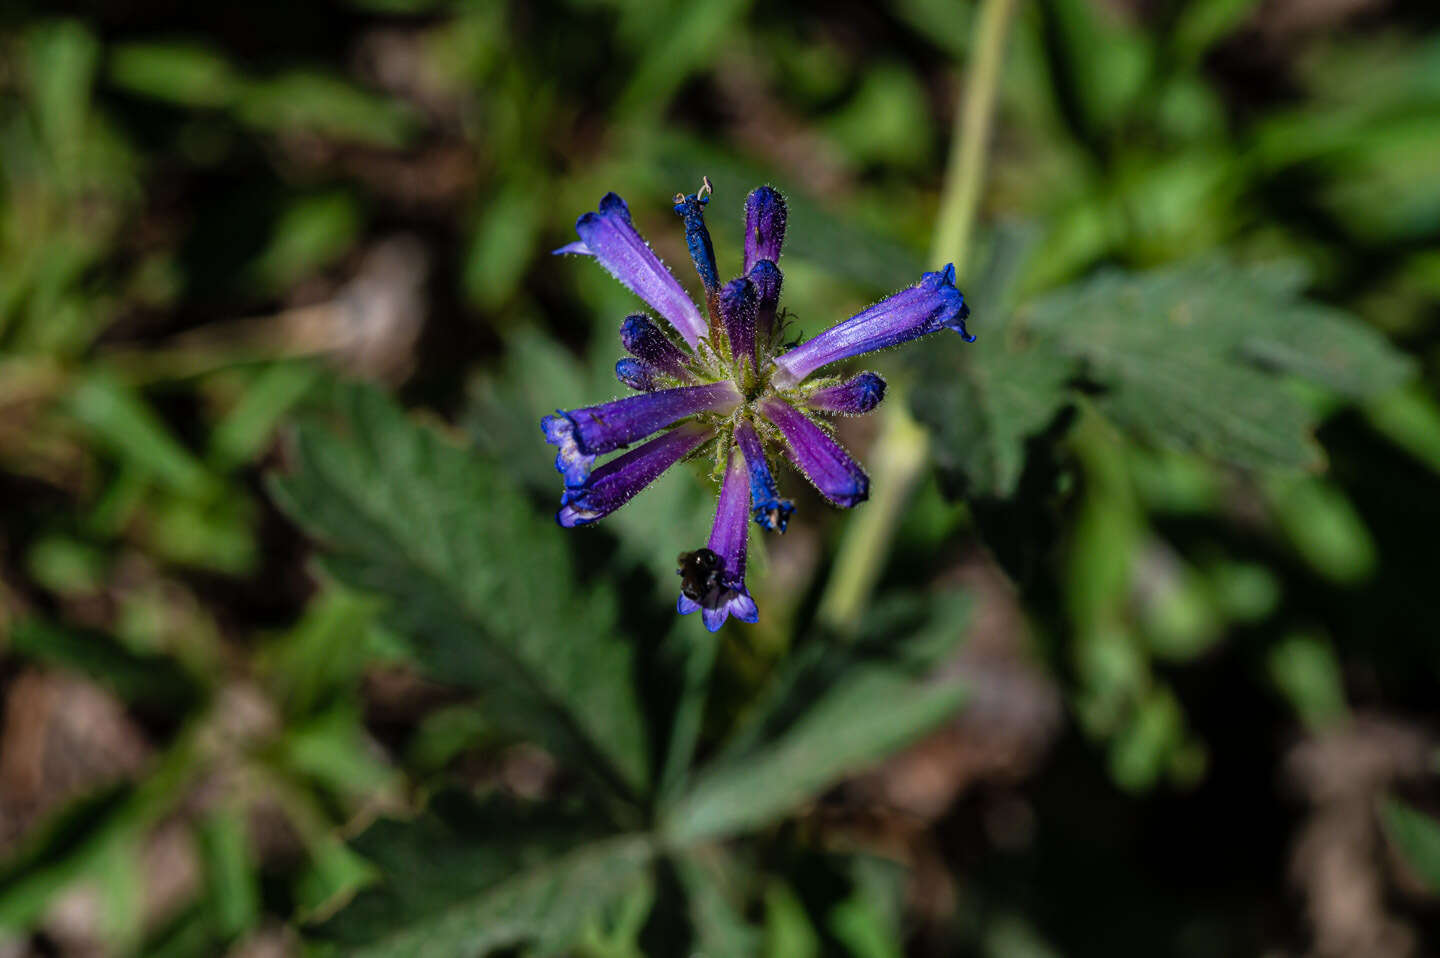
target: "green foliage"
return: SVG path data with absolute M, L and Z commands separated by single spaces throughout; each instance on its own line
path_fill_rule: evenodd
M 678 468 L 598 528 L 566 534 L 551 522 L 558 486 L 539 416 L 616 396 L 617 323 L 638 301 L 593 265 L 548 256 L 606 190 L 621 191 L 655 250 L 694 291 L 670 195 L 712 178 L 711 224 L 723 272 L 737 267 L 744 193 L 764 181 L 786 193 L 791 215 L 782 264 L 791 336 L 810 337 L 928 269 L 951 125 L 966 109 L 982 5 L 920 0 L 813 13 L 732 0 L 549 0 L 528 4 L 387 0 L 214 11 L 55 10 L 20 0 L 0 48 L 0 799 L 0 951 L 198 957 L 283 947 L 332 954 L 855 955 L 1237 954 L 1305 950 L 1318 899 L 1296 900 L 1291 750 L 1363 744 L 1373 722 L 1410 725 L 1433 710 L 1440 619 L 1432 582 L 1440 440 L 1434 345 L 1440 282 L 1440 45 L 1425 15 L 1377 7 L 1353 30 L 1320 8 L 1239 0 L 1017 2 L 979 207 L 990 263 L 959 263 L 976 345 L 941 336 L 874 359 L 925 427 L 939 476 L 893 504 L 894 553 L 877 557 L 877 593 L 847 641 L 812 624 L 852 516 L 827 508 L 781 468 L 799 508 L 787 537 L 754 536 L 750 579 L 762 620 L 711 634 L 674 613 L 674 555 L 703 541 L 714 499 L 702 466 Z M 1433 776 L 1369 795 L 1402 872 L 1375 864 L 1386 928 L 1424 932 L 1439 856 Z M 888 466 L 875 417 L 838 426 L 877 482 Z M 375 265 L 396 238 L 421 253 L 404 282 Z M 968 717 L 899 761 L 886 759 L 956 714 Z
M 275 478 L 271 489 L 287 511 L 329 547 L 324 566 L 341 581 L 388 597 L 390 623 L 432 675 L 483 690 L 497 702 L 496 717 L 530 732 L 542 729 L 545 744 L 590 769 L 627 795 L 640 788 L 646 769 L 645 742 L 634 695 L 633 647 L 615 632 L 615 607 L 611 597 L 574 586 L 570 562 L 545 521 L 532 512 L 516 488 L 461 448 L 407 422 L 401 411 L 372 390 L 346 389 L 337 404 L 338 423 L 330 430 L 311 420 L 297 431 L 295 473 Z M 592 640 L 580 645 L 571 640 L 576 629 L 584 629 Z M 524 567 L 508 560 L 521 553 L 531 557 Z
M 1440 822 L 1398 799 L 1388 798 L 1381 808 L 1382 818 L 1388 835 L 1407 863 L 1430 889 L 1440 892 Z
M 954 713 L 962 699 L 955 683 L 925 680 L 963 636 L 964 602 L 936 605 L 927 624 L 910 617 L 902 638 L 851 646 L 817 641 L 784 665 L 754 713 L 713 759 L 691 770 L 716 646 L 692 641 L 659 650 L 683 676 L 674 720 L 644 735 L 633 690 L 638 663 L 612 609 L 575 590 L 547 598 L 548 608 L 514 598 L 557 581 L 529 579 L 524 569 L 539 567 L 570 582 L 569 558 L 513 484 L 481 459 L 410 420 L 372 389 L 344 388 L 337 391 L 332 414 L 302 423 L 296 436 L 294 470 L 272 480 L 275 496 L 325 544 L 324 568 L 344 582 L 388 597 L 387 618 L 432 676 L 481 691 L 489 719 L 519 737 L 542 741 L 562 758 L 614 787 L 596 811 L 580 814 L 555 806 L 515 810 L 498 797 L 478 809 L 440 799 L 419 823 L 375 825 L 355 847 L 385 876 L 321 929 L 321 935 L 375 954 L 450 954 L 461 948 L 483 951 L 529 940 L 544 953 L 562 948 L 642 875 L 658 848 L 676 849 L 755 831 L 787 815 L 848 775 L 866 768 Z M 701 935 L 730 936 L 714 889 L 701 884 L 689 896 Z M 644 742 L 670 738 L 659 783 L 644 780 Z M 662 797 L 654 833 L 634 830 L 651 789 Z M 534 567 L 501 561 L 522 549 L 531 555 Z M 597 820 L 609 818 L 619 831 L 597 831 Z
M 356 848 L 381 869 L 382 883 L 364 891 L 335 918 L 318 928 L 317 934 L 342 946 L 346 954 L 440 956 L 484 953 L 527 941 L 543 954 L 557 953 L 572 941 L 590 917 L 624 896 L 636 882 L 643 881 L 652 846 L 643 835 L 596 837 L 593 817 L 547 809 L 520 809 L 497 797 L 478 804 L 454 795 L 436 797 L 426 816 L 414 824 L 381 823 L 366 831 Z
M 937 378 L 915 396 L 916 413 L 936 428 L 941 466 L 958 486 L 979 495 L 1005 497 L 1013 493 L 1023 467 L 1023 446 L 1079 395 L 1091 394 L 1095 407 L 1143 442 L 1192 451 L 1223 463 L 1251 469 L 1319 467 L 1319 452 L 1311 438 L 1318 414 L 1285 379 L 1293 376 L 1352 399 L 1379 395 L 1399 385 L 1410 372 L 1410 364 L 1374 332 L 1337 311 L 1299 299 L 1300 275 L 1289 265 L 1242 268 L 1220 259 L 1183 264 L 1135 276 L 1110 271 L 1020 307 L 990 332 L 993 354 L 969 357 L 960 375 L 947 383 Z

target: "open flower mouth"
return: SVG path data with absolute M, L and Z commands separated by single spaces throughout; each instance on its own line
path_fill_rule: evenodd
M 668 329 L 641 312 L 628 316 L 621 325 L 621 344 L 630 355 L 616 362 L 616 377 L 638 395 L 595 406 L 557 411 L 541 421 L 546 441 L 558 448 L 555 463 L 565 485 L 557 521 L 568 528 L 595 522 L 622 506 L 673 464 L 693 456 L 712 455 L 721 484 L 714 525 L 707 546 L 680 556 L 681 593 L 676 606 L 681 615 L 700 610 L 707 629 L 716 631 L 730 615 L 754 623 L 759 613 L 744 580 L 749 521 L 783 534 L 795 505 L 781 496 L 770 466 L 772 449 L 809 480 L 827 501 L 845 509 L 868 499 L 869 477 L 835 438 L 826 416 L 867 414 L 884 399 L 885 381 L 870 371 L 846 380 L 817 373 L 842 361 L 949 328 L 973 342 L 964 324 L 969 312 L 950 265 L 801 344 L 788 346 L 779 304 L 784 277 L 778 265 L 789 213 L 782 194 L 764 185 L 747 197 L 744 271 L 722 285 L 704 212 L 713 190 L 707 177 L 697 193 L 675 195 L 674 210 L 683 219 L 687 246 L 706 293 L 704 315 L 634 227 L 627 204 L 613 192 L 576 222 L 579 240 L 555 252 L 590 256 L 665 319 Z M 597 467 L 600 455 L 627 450 Z

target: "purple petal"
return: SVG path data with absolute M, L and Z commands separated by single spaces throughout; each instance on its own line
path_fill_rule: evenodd
M 737 444 L 743 455 L 750 477 L 751 513 L 753 518 L 762 528 L 783 533 L 794 510 L 794 506 L 791 501 L 780 498 L 759 437 L 751 423 L 743 420 L 735 430 Z
M 758 621 L 758 607 L 750 595 L 742 591 L 735 594 L 729 601 L 729 613 L 744 622 L 752 624 Z
M 694 381 L 686 366 L 690 357 L 668 339 L 659 327 L 643 314 L 631 314 L 621 324 L 621 341 L 624 348 L 634 356 L 667 375 L 686 381 Z
M 783 277 L 775 263 L 769 260 L 760 260 L 751 267 L 747 275 L 756 288 L 758 296 L 756 331 L 756 341 L 769 350 L 772 341 L 776 312 L 780 295 Z
M 734 614 L 743 621 L 752 622 L 758 620 L 758 611 L 744 584 L 748 527 L 748 492 L 744 459 L 732 449 L 728 458 L 714 523 L 707 547 L 681 556 L 678 572 L 683 576 L 682 593 L 677 603 L 677 612 L 683 615 L 700 609 L 705 626 L 710 631 L 717 631 L 729 615 Z
M 621 358 L 615 365 L 616 378 L 623 384 L 638 391 L 647 392 L 655 391 L 669 384 L 661 372 L 650 364 L 642 360 L 631 358 Z
M 732 448 L 727 461 L 726 471 L 717 505 L 717 511 L 707 547 L 720 557 L 722 569 L 721 582 L 727 586 L 742 583 L 744 579 L 749 516 L 748 503 L 749 499 L 748 482 L 743 454 L 738 456 Z
M 595 406 L 557 413 L 572 424 L 568 434 L 557 427 L 547 425 L 547 440 L 553 430 L 573 441 L 578 452 L 592 457 L 630 444 L 691 415 L 709 411 L 729 411 L 743 398 L 729 380 L 710 385 L 677 387 L 626 398 Z
M 852 507 L 868 499 L 868 478 L 861 468 L 836 441 L 805 415 L 781 400 L 771 398 L 761 401 L 760 411 L 780 429 L 788 445 L 792 461 L 801 472 L 805 474 L 827 500 L 842 508 Z
M 942 272 L 927 272 L 919 283 L 872 306 L 853 317 L 834 326 L 777 358 L 775 362 L 778 369 L 773 381 L 779 389 L 796 384 L 817 369 L 840 360 L 895 345 L 947 328 L 957 331 L 967 343 L 975 339 L 965 330 L 964 319 L 970 314 L 963 297 L 954 284 L 954 266 L 948 264 Z
M 590 523 L 609 514 L 622 506 L 671 466 L 715 435 L 714 430 L 697 424 L 684 424 L 596 468 L 581 487 L 567 490 L 562 497 L 562 507 L 556 517 L 559 524 L 568 528 Z
M 552 255 L 565 255 L 567 254 L 593 256 L 594 255 L 583 241 L 576 241 L 552 251 Z
M 759 260 L 778 262 L 784 238 L 788 216 L 787 204 L 779 192 L 768 186 L 763 186 L 753 191 L 746 200 L 746 216 L 745 273 L 749 272 Z
M 708 331 L 696 305 L 635 229 L 624 201 L 614 193 L 609 193 L 601 200 L 598 213 L 586 213 L 577 220 L 576 229 L 586 251 L 619 281 L 655 309 L 672 324 L 691 347 Z M 581 252 L 572 245 L 556 252 Z
M 557 410 L 554 416 L 547 415 L 540 421 L 547 443 L 560 447 L 555 459 L 555 468 L 562 474 L 566 487 L 574 487 L 581 485 L 589 475 L 596 455 L 581 452 L 575 438 L 573 424 L 563 411 Z
M 712 241 L 704 220 L 704 208 L 709 202 L 708 195 L 691 194 L 687 195 L 677 195 L 673 210 L 684 219 L 687 246 L 697 271 L 707 292 L 712 292 L 718 287 L 718 275 Z M 709 183 L 707 178 L 702 194 L 708 194 Z
M 741 277 L 726 284 L 720 292 L 718 301 L 719 309 L 730 344 L 732 357 L 738 371 L 742 365 L 742 361 L 747 362 L 752 370 L 758 371 L 758 361 L 756 355 L 756 326 L 758 299 L 756 287 L 747 278 Z
M 805 404 L 812 411 L 830 414 L 857 415 L 870 412 L 882 401 L 886 388 L 886 380 L 872 372 L 865 372 L 843 383 L 817 390 L 805 397 Z

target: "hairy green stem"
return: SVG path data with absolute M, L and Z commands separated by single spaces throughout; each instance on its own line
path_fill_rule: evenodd
M 909 413 L 907 392 L 900 383 L 892 386 L 887 414 L 872 456 L 875 496 L 847 528 L 818 610 L 820 622 L 841 632 L 854 629 L 884 566 L 905 505 L 929 459 L 929 436 Z M 960 276 L 964 274 L 980 198 L 1008 27 L 1017 0 L 981 0 L 971 47 L 973 58 L 967 73 L 961 109 L 957 115 L 931 255 L 932 266 L 953 262 Z

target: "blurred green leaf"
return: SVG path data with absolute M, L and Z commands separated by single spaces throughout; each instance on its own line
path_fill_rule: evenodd
M 1268 651 L 1267 664 L 1271 679 L 1304 723 L 1313 730 L 1322 730 L 1344 719 L 1348 714 L 1341 667 L 1331 643 L 1317 636 L 1299 633 L 1287 637 Z
M 577 586 L 565 546 L 548 518 L 535 513 L 506 475 L 428 429 L 411 423 L 393 403 L 372 390 L 351 386 L 337 391 L 335 430 L 309 420 L 298 429 L 294 473 L 272 476 L 271 490 L 286 512 L 325 544 L 325 566 L 339 581 L 389 597 L 388 617 L 433 677 L 486 690 L 497 722 L 522 735 L 533 736 L 625 792 L 638 793 L 647 772 L 645 737 L 635 699 L 632 645 L 614 632 L 615 604 L 609 596 Z
M 497 796 L 479 803 L 454 793 L 441 793 L 422 818 L 410 824 L 383 820 L 370 828 L 355 843 L 356 850 L 380 868 L 382 882 L 362 892 L 336 916 L 314 930 L 317 936 L 340 944 L 347 955 L 419 958 L 480 954 L 527 942 L 543 955 L 564 949 L 594 913 L 622 897 L 642 879 L 653 849 L 644 835 L 598 835 L 594 828 L 595 817 L 562 813 L 553 808 L 521 806 Z
M 303 133 L 379 147 L 398 148 L 407 145 L 418 131 L 419 124 L 413 112 L 400 102 L 365 91 L 343 79 L 323 73 L 298 70 L 267 79 L 252 81 L 237 104 L 237 112 L 242 121 L 253 127 L 275 133 Z
M 73 174 L 85 148 L 93 80 L 101 54 L 100 43 L 86 27 L 74 19 L 44 23 L 32 28 L 27 37 L 27 78 L 36 108 L 35 112 L 43 135 L 61 175 Z
M 243 80 L 228 60 L 214 50 L 192 43 L 133 42 L 115 45 L 109 53 L 109 77 L 112 82 L 129 92 L 187 107 L 224 107 L 234 101 L 242 89 Z
M 744 903 L 739 898 L 736 887 L 746 875 L 738 864 L 722 849 L 712 846 L 698 848 L 676 859 L 676 869 L 686 892 L 690 920 L 695 932 L 698 952 L 711 958 L 746 958 L 759 952 L 758 931 L 745 920 Z
M 855 888 L 851 895 L 832 909 L 827 924 L 834 935 L 845 944 L 856 958 L 902 958 L 904 938 L 904 901 L 910 870 L 897 862 L 868 855 L 858 855 L 846 863 Z
M 271 240 L 251 266 L 254 276 L 267 290 L 282 290 L 330 265 L 353 246 L 361 229 L 361 213 L 355 198 L 345 191 L 332 191 L 300 198 L 288 206 L 274 224 Z
M 89 431 L 96 444 L 108 449 L 125 464 L 141 474 L 151 476 L 177 494 L 193 498 L 207 497 L 217 489 L 216 481 L 193 455 L 173 437 L 169 430 L 139 394 L 113 376 L 100 372 L 80 378 L 70 398 L 70 411 Z
M 1219 41 L 1236 29 L 1259 5 L 1259 0 L 1187 0 L 1182 6 L 1171 32 L 1170 53 L 1181 64 L 1188 66 L 1198 62 L 1203 54 Z
M 1386 832 L 1404 859 L 1434 893 L 1440 894 L 1440 822 L 1394 797 L 1384 800 L 1381 810 Z
M 211 433 L 207 461 L 218 470 L 232 469 L 256 458 L 270 442 L 283 417 L 318 383 L 322 375 L 320 368 L 308 362 L 274 362 L 264 366 L 246 386 L 235 405 L 215 425 Z
M 899 64 L 874 64 L 864 73 L 861 85 L 843 108 L 827 119 L 825 128 L 855 163 L 885 163 L 901 167 L 926 167 L 932 162 L 931 149 L 935 132 L 924 90 L 912 70 Z
M 1073 100 L 1082 131 L 1091 137 L 1115 132 L 1143 93 L 1155 53 L 1149 38 L 1123 19 L 1119 9 L 1080 0 L 1047 0 L 1039 6 L 1044 18 L 1056 89 Z
M 44 537 L 33 544 L 26 556 L 27 571 L 36 581 L 49 590 L 61 593 L 80 593 L 96 591 L 103 584 L 109 561 L 104 551 L 90 544 L 57 534 Z
M 26 658 L 71 670 L 87 676 L 109 688 L 124 701 L 163 709 L 167 715 L 178 716 L 190 711 L 202 700 L 203 692 L 195 679 L 168 657 L 157 655 L 139 655 L 124 647 L 111 636 L 96 631 L 71 629 L 33 618 L 15 622 L 9 634 L 9 649 Z
M 202 822 L 199 829 L 201 855 L 205 870 L 209 896 L 220 935 L 230 939 L 237 937 L 257 924 L 261 913 L 259 881 L 255 866 L 251 859 L 245 818 L 237 809 L 219 808 Z
M 1343 490 L 1334 483 L 1312 476 L 1270 476 L 1263 484 L 1267 505 L 1280 531 L 1310 567 L 1319 574 L 1333 582 L 1347 584 L 1363 581 L 1372 573 L 1378 560 L 1377 548 L 1364 522 Z
M 665 832 L 671 839 L 686 842 L 729 835 L 758 827 L 786 814 L 849 774 L 859 772 L 953 715 L 963 700 L 963 691 L 954 680 L 928 679 L 927 674 L 962 639 L 964 598 L 944 600 L 929 627 L 903 633 L 884 631 L 885 640 L 851 646 L 817 641 L 789 658 L 757 713 L 715 761 L 701 770 L 693 787 L 665 814 Z
M 778 880 L 771 883 L 765 894 L 766 955 L 776 958 L 817 958 L 820 954 L 820 939 L 794 889 L 787 884 Z
M 1320 457 L 1310 434 L 1316 419 L 1277 373 L 1296 375 L 1347 396 L 1364 397 L 1394 388 L 1411 372 L 1410 363 L 1374 332 L 1334 310 L 1297 299 L 1298 273 L 1285 265 L 1243 268 L 1209 258 L 1134 276 L 1110 270 L 1023 307 L 1013 322 L 1036 339 L 1031 348 L 1051 350 L 1077 361 L 1084 377 L 1102 390 L 1094 401 L 1109 417 L 1152 444 L 1190 449 L 1240 467 L 1316 467 Z

